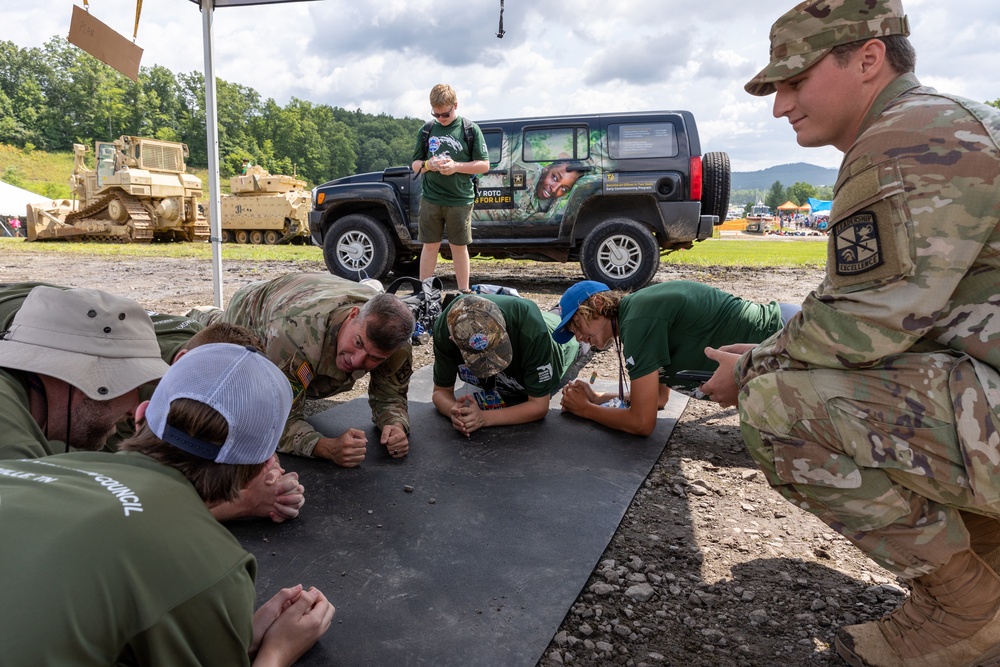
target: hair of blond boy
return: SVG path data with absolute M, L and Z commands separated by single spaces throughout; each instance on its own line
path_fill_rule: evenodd
M 431 107 L 437 107 L 452 106 L 457 104 L 457 95 L 453 88 L 447 84 L 437 84 L 432 89 L 429 96 Z

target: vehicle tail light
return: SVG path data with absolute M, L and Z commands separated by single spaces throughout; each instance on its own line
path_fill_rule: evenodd
M 702 160 L 700 156 L 692 156 L 690 159 L 690 193 L 689 200 L 702 200 L 703 184 Z

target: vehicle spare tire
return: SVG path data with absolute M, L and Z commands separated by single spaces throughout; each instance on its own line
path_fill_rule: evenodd
M 703 173 L 703 189 L 701 215 L 714 215 L 718 216 L 717 224 L 722 224 L 727 217 L 729 205 L 731 182 L 731 168 L 728 154 L 723 152 L 709 152 L 702 157 Z

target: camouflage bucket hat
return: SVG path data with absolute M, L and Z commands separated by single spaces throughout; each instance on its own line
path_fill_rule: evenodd
M 868 39 L 892 35 L 908 36 L 910 32 L 907 18 L 903 12 L 901 0 L 809 0 L 799 4 L 776 21 L 770 31 L 770 63 L 743 87 L 754 96 L 765 96 L 775 92 L 774 83 L 799 74 L 815 64 L 835 46 Z
M 492 377 L 507 367 L 512 361 L 512 349 L 503 314 L 493 302 L 475 295 L 469 295 L 458 298 L 448 312 L 447 323 L 451 337 L 459 349 L 468 368 L 476 377 L 483 378 Z
M 108 400 L 122 395 L 147 382 L 160 378 L 170 368 L 162 359 L 151 318 L 136 301 L 93 289 L 62 289 L 39 285 L 30 291 L 10 325 L 0 338 L 0 367 L 45 374 L 59 379 L 77 388 L 93 400 Z

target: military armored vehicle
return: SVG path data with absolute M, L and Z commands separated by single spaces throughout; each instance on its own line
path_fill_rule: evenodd
M 154 240 L 208 241 L 209 225 L 199 206 L 202 190 L 201 180 L 186 172 L 187 148 L 186 144 L 123 135 L 113 142 L 95 142 L 96 170 L 89 169 L 83 160 L 88 148 L 79 144 L 74 145 L 75 164 L 71 180 L 73 199 L 27 206 L 27 237 L 30 241 L 51 239 L 90 240 L 148 243 Z
M 230 179 L 231 194 L 221 196 L 221 225 L 223 242 L 230 242 L 274 245 L 280 243 L 305 243 L 309 237 L 308 215 L 311 209 L 311 194 L 306 188 L 306 182 L 287 175 L 272 175 L 262 167 L 254 165 L 247 168 L 246 173 Z

